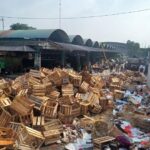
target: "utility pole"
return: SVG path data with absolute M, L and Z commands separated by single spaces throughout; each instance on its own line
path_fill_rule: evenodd
M 61 29 L 61 4 L 62 6 L 61 0 L 59 0 L 59 29 Z

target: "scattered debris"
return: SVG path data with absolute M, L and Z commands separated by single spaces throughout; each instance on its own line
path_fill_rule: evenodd
M 131 142 L 131 145 L 138 144 L 142 147 L 146 147 L 150 142 L 149 128 L 150 124 L 149 110 L 150 106 L 150 93 L 145 84 L 146 81 L 144 76 L 137 72 L 130 71 L 126 71 L 122 73 L 113 73 L 106 76 L 98 74 L 91 74 L 85 71 L 78 73 L 69 69 L 62 69 L 56 68 L 52 70 L 46 68 L 42 68 L 39 70 L 35 70 L 31 69 L 29 73 L 22 75 L 13 80 L 0 79 L 0 102 L 1 106 L 0 111 L 0 131 L 1 135 L 0 145 L 2 148 L 21 149 L 42 149 L 53 144 L 56 144 L 70 150 L 74 149 L 75 150 L 94 147 L 103 149 L 104 148 L 116 148 L 119 140 L 118 136 L 128 137 Z

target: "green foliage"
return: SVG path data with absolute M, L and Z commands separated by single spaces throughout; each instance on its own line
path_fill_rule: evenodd
M 36 29 L 36 28 L 26 25 L 28 24 L 15 23 L 16 24 L 12 24 L 10 27 L 11 30 L 25 30 Z
M 136 42 L 128 40 L 127 43 L 128 51 L 128 55 L 131 57 L 137 57 L 137 53 L 140 49 L 140 44 Z

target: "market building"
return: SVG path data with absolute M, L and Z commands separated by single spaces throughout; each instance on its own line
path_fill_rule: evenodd
M 24 68 L 33 67 L 38 68 L 43 67 L 47 67 L 51 68 L 56 67 L 65 67 L 69 64 L 73 69 L 80 71 L 86 64 L 89 68 L 89 65 L 99 61 L 100 59 L 104 57 L 104 53 L 109 56 L 118 53 L 126 53 L 127 49 L 119 47 L 104 46 L 97 41 L 93 41 L 90 39 L 84 39 L 79 35 L 68 35 L 65 31 L 58 29 L 40 29 L 36 30 L 16 30 L 0 31 L 0 59 L 2 68 L 9 68 L 10 71 L 15 66 L 16 71 L 20 68 Z

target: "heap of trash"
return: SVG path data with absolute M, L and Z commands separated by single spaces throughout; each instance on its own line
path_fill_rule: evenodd
M 95 148 L 100 149 L 115 149 L 122 147 L 127 149 L 130 148 L 141 147 L 145 148 L 150 147 L 150 102 L 150 92 L 146 84 L 146 77 L 139 72 L 127 71 L 115 74 L 115 73 L 106 76 L 102 74 L 91 74 L 87 71 L 83 71 L 79 73 L 71 69 L 65 69 L 55 68 L 52 70 L 46 68 L 42 68 L 38 70 L 31 69 L 29 73 L 19 76 L 14 80 L 2 78 L 0 81 L 0 148 L 13 149 L 25 149 L 33 150 L 39 149 L 43 150 L 47 148 L 52 149 L 65 149 L 72 150 L 91 149 Z

